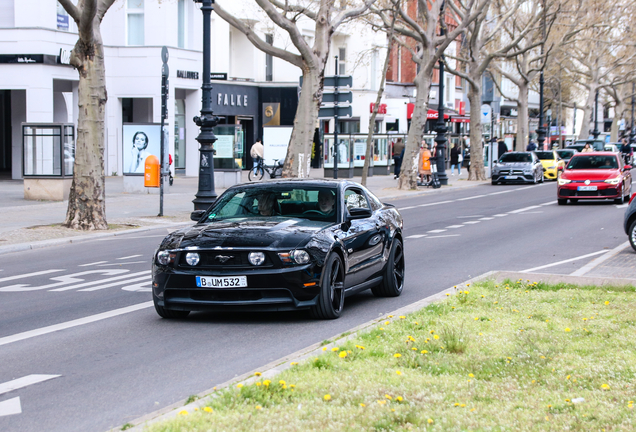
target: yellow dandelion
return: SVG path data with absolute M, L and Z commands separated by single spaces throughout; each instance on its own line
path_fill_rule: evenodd
M 605 305 L 609 305 L 611 303 L 609 301 L 605 301 L 604 303 Z
M 240 384 L 237 384 L 237 388 L 239 388 L 239 389 L 243 387 L 244 385 L 242 383 L 238 383 Z
M 404 319 L 407 317 L 403 316 L 399 316 L 400 319 Z
M 470 283 L 468 283 L 467 282 L 466 287 L 469 287 L 470 285 Z
M 360 403 L 359 406 L 361 407 L 365 407 L 367 406 L 363 403 Z
M 264 380 L 263 383 L 264 386 L 269 386 L 271 383 L 271 381 L 269 380 Z
M 452 308 L 454 311 L 456 309 L 453 305 Z
M 390 324 L 390 321 L 387 321 L 383 324 L 388 325 Z
M 323 399 L 326 401 L 328 401 L 332 399 L 330 395 L 329 394 L 325 394 L 327 395 L 324 395 Z
M 298 362 L 292 362 L 289 364 L 293 366 L 298 365 Z
M 498 304 L 498 301 L 496 301 L 492 304 Z
M 466 404 L 461 404 L 460 407 L 462 408 L 466 407 Z
M 439 337 L 437 334 L 432 337 L 437 340 L 439 339 Z
M 334 347 L 330 350 L 333 352 L 337 352 L 339 349 L 338 347 Z
M 601 385 L 601 388 L 605 390 L 609 390 L 610 388 L 611 387 L 607 384 L 605 383 Z
M 388 315 L 388 318 L 393 318 L 393 315 Z
M 586 321 L 587 321 L 587 318 L 584 318 L 581 320 Z
M 479 336 L 483 336 L 483 333 L 479 333 Z
M 179 415 L 187 415 L 190 413 L 186 410 L 183 410 L 179 412 Z
M 475 317 L 474 320 L 476 321 L 480 318 L 477 317 Z
M 263 384 L 260 382 L 256 382 L 255 384 L 256 386 L 260 386 Z
M 323 347 L 322 350 L 325 351 L 327 350 L 327 347 Z
M 570 402 L 570 399 L 565 399 L 565 402 Z
M 532 380 L 532 384 L 535 384 L 536 382 L 536 380 Z
M 398 375 L 402 375 L 402 372 L 398 370 L 397 372 L 396 370 L 396 374 Z
M 396 397 L 396 399 L 398 402 L 402 402 L 403 400 L 404 399 L 400 396 Z
M 294 389 L 296 386 L 297 385 L 291 384 L 288 386 L 292 389 Z
M 469 410 L 472 412 L 474 412 L 476 409 L 477 408 L 473 408 Z
M 384 328 L 382 327 L 380 327 L 379 330 L 384 330 Z
M 415 347 L 412 348 L 413 351 L 417 351 L 418 349 Z
M 255 372 L 254 375 L 256 376 L 260 376 L 263 374 L 260 372 Z
M 547 407 L 549 409 L 553 406 L 550 404 L 548 404 Z
M 213 409 L 211 407 L 207 406 L 203 408 L 204 411 L 209 413 L 213 412 Z
M 565 328 L 565 332 L 569 332 L 572 330 L 569 328 Z
M 396 410 L 393 408 L 392 407 L 391 412 L 395 412 Z
M 283 380 L 280 380 L 279 383 L 281 386 L 286 384 L 287 383 Z
M 481 298 L 485 298 L 485 295 L 481 295 Z
M 566 380 L 569 380 L 571 376 L 569 375 L 567 375 Z
M 258 405 L 254 408 L 257 410 L 261 410 L 263 408 L 259 405 Z
M 446 293 L 446 296 L 450 296 L 450 294 L 448 293 Z
M 474 378 L 474 374 L 470 373 L 469 374 L 468 376 L 471 378 Z
M 394 356 L 396 358 L 400 358 L 401 356 L 401 354 L 399 353 L 395 353 Z
M 430 418 L 427 420 L 428 424 L 432 424 L 434 423 L 433 419 Z
M 421 352 L 422 354 L 426 354 L 429 352 L 426 350 L 422 350 Z
M 432 334 L 436 332 L 434 330 L 429 330 L 431 331 L 428 333 Z
M 386 403 L 386 401 L 384 400 L 378 400 L 377 403 L 381 405 L 387 404 Z
M 346 351 L 342 351 L 339 353 L 339 357 L 342 358 L 343 358 L 347 357 L 347 353 Z
M 392 400 L 393 399 L 390 395 L 386 394 L 385 393 L 385 398 L 389 400 Z

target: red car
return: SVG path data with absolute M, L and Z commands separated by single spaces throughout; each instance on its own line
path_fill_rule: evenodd
M 632 167 L 624 164 L 620 154 L 612 152 L 587 152 L 585 153 L 577 153 L 571 158 L 558 181 L 557 196 L 559 205 L 565 205 L 568 199 L 574 203 L 581 199 L 585 200 L 592 199 L 613 199 L 616 204 L 621 204 L 628 200 L 631 193 L 632 176 L 630 171 Z

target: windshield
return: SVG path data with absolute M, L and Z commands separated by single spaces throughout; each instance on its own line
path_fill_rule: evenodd
M 208 213 L 205 219 L 207 223 L 231 219 L 272 218 L 276 217 L 293 218 L 300 218 L 318 221 L 331 222 L 336 222 L 337 199 L 337 192 L 336 188 L 320 187 L 299 187 L 295 185 L 288 186 L 271 186 L 240 188 L 231 190 L 222 196 Z
M 540 160 L 554 160 L 555 158 L 554 153 L 550 151 L 535 151 L 535 153 Z
M 507 153 L 503 155 L 502 155 L 499 161 L 499 162 L 503 163 L 518 162 L 531 162 L 531 155 L 528 153 Z
M 590 144 L 594 151 L 604 151 L 604 147 L 605 143 L 603 141 L 587 140 L 577 140 L 575 143 L 576 146 L 580 146 L 581 150 L 585 145 L 586 144 Z
M 568 164 L 567 169 L 618 169 L 618 162 L 616 156 L 606 155 L 600 155 L 598 156 L 573 156 Z
M 559 157 L 567 159 L 571 158 L 572 156 L 575 152 L 571 150 L 561 150 L 557 151 L 557 153 L 559 156 Z

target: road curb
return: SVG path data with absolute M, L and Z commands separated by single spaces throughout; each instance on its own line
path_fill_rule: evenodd
M 113 232 L 102 232 L 84 235 L 39 241 L 27 243 L 18 243 L 4 246 L 0 246 L 0 255 L 28 250 L 32 250 L 72 243 L 80 243 L 101 238 L 112 237 L 133 233 L 143 232 L 163 228 L 171 228 L 190 224 L 190 222 L 174 222 L 176 223 L 160 224 L 152 226 L 143 227 Z

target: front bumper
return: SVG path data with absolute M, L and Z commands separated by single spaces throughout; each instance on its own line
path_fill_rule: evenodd
M 236 270 L 230 273 L 226 271 L 184 271 L 156 266 L 153 270 L 153 299 L 160 306 L 173 310 L 202 311 L 236 310 L 249 311 L 277 311 L 307 309 L 316 304 L 320 286 L 320 268 L 311 264 L 305 266 L 245 271 Z M 196 286 L 196 276 L 247 276 L 247 286 L 242 288 L 202 288 Z M 310 286 L 304 285 L 314 283 Z
M 578 186 L 584 186 L 580 183 L 570 183 L 562 186 L 558 186 L 557 193 L 559 199 L 613 199 L 620 198 L 623 192 L 622 185 L 612 185 L 602 182 L 604 183 L 593 183 L 593 185 L 597 187 L 597 191 L 582 191 L 578 190 Z
M 545 168 L 544 171 L 544 177 L 547 179 L 552 180 L 556 180 L 558 177 L 558 171 L 556 168 L 548 169 L 550 168 Z
M 511 173 L 493 173 L 491 177 L 493 182 L 515 182 L 530 183 L 534 182 L 534 177 L 533 173 L 527 173 L 514 171 Z

